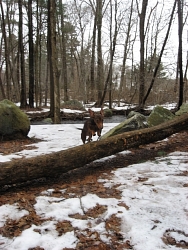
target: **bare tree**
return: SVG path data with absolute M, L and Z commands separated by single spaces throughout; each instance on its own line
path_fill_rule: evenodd
M 115 25 L 113 39 L 112 36 L 112 18 L 113 20 L 112 13 L 112 2 L 110 1 L 111 14 L 110 21 L 110 59 L 108 72 L 104 87 L 103 94 L 99 104 L 101 104 L 98 106 L 102 106 L 106 95 L 108 85 L 110 87 L 109 90 L 110 95 L 109 96 L 109 108 L 111 108 L 111 95 L 112 77 L 112 69 L 114 57 L 116 46 L 117 37 L 119 28 L 117 20 L 117 1 L 115 1 L 115 15 L 114 19 Z
M 170 16 L 170 20 L 168 26 L 167 32 L 161 49 L 160 54 L 158 58 L 158 60 L 154 70 L 151 82 L 146 94 L 143 99 L 143 104 L 144 106 L 147 99 L 154 84 L 155 80 L 157 76 L 158 71 L 161 64 L 161 61 L 164 50 L 169 36 L 170 30 L 172 23 L 174 15 L 176 4 L 176 0 L 175 0 L 174 5 L 172 9 L 171 15 Z
M 176 0 L 178 9 L 178 33 L 179 41 L 178 56 L 178 60 L 179 78 L 179 94 L 178 109 L 179 109 L 183 102 L 183 92 L 184 86 L 183 73 L 182 56 L 182 41 L 183 23 L 183 0 Z
M 26 89 L 25 72 L 25 64 L 24 53 L 23 36 L 23 13 L 22 8 L 23 4 L 23 0 L 19 0 L 18 2 L 19 10 L 19 46 L 20 68 L 21 78 L 20 76 L 21 83 L 21 87 L 20 104 L 21 108 L 25 108 L 27 105 Z
M 60 99 L 59 78 L 59 73 L 57 65 L 57 58 L 56 37 L 56 5 L 55 1 L 51 0 L 48 0 L 48 55 L 50 71 L 50 83 L 51 89 L 50 87 L 51 93 L 51 97 L 50 99 L 51 103 L 50 112 L 51 110 L 51 115 L 53 118 L 53 122 L 56 124 L 61 123 L 60 114 Z
M 28 36 L 29 40 L 29 107 L 32 108 L 34 107 L 34 54 L 33 37 L 33 26 L 32 15 L 33 17 L 32 8 L 32 0 L 28 0 L 28 22 L 29 32 Z
M 7 93 L 6 95 L 9 100 L 10 98 L 10 85 L 11 87 L 10 80 L 10 70 L 9 55 L 8 44 L 7 40 L 6 27 L 4 13 L 3 5 L 1 1 L 0 3 L 1 9 L 2 23 L 1 27 L 2 29 L 2 33 L 4 41 L 5 58 L 6 66 L 6 93 Z
M 100 107 L 101 103 L 100 103 L 102 96 L 103 84 L 104 76 L 103 67 L 102 50 L 102 41 L 101 43 L 102 35 L 102 16 L 103 18 L 102 9 L 103 5 L 101 0 L 96 0 L 97 8 L 96 6 L 97 24 L 97 32 L 98 30 L 97 37 L 97 95 L 98 93 L 97 98 L 96 106 Z
M 93 30 L 92 43 L 92 50 L 90 70 L 90 74 L 91 90 L 91 96 L 90 100 L 93 101 L 95 100 L 95 56 L 96 40 L 96 34 L 97 26 L 96 28 L 97 20 L 97 16 L 95 13 L 94 18 Z
M 139 78 L 140 83 L 139 88 L 139 108 L 141 108 L 142 109 L 144 105 L 143 101 L 145 88 L 145 24 L 146 12 L 148 1 L 149 0 L 142 0 L 142 9 L 140 15 L 139 13 L 140 23 L 140 61 Z
M 69 98 L 68 93 L 68 87 L 67 70 L 67 57 L 66 52 L 67 48 L 66 41 L 65 22 L 65 13 L 64 6 L 62 4 L 62 0 L 59 0 L 59 6 L 61 18 L 61 28 L 62 46 L 62 73 L 63 77 L 64 95 L 64 101 L 68 101 Z
M 123 89 L 123 85 L 125 80 L 125 75 L 126 63 L 129 49 L 129 45 L 131 29 L 132 21 L 133 7 L 133 3 L 134 1 L 132 0 L 131 3 L 130 11 L 127 28 L 126 36 L 124 46 L 123 60 L 121 70 L 120 82 L 119 93 L 119 98 L 121 94 Z

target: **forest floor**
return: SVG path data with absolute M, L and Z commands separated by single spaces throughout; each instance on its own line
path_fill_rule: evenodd
M 139 163 L 154 159 L 156 157 L 164 156 L 169 153 L 179 151 L 188 152 L 188 131 L 182 131 L 171 136 L 166 140 L 160 141 L 131 149 L 131 154 L 126 154 L 118 155 L 118 157 L 110 158 L 106 162 L 100 161 L 93 162 L 84 167 L 62 175 L 58 179 L 42 180 L 33 181 L 26 186 L 15 186 L 5 190 L 6 189 L 1 188 L 0 193 L 0 207 L 4 204 L 11 204 L 18 203 L 21 209 L 25 209 L 29 211 L 29 216 L 25 216 L 19 223 L 15 221 L 8 221 L 4 226 L 0 228 L 0 233 L 5 237 L 11 238 L 20 235 L 22 231 L 34 224 L 38 225 L 42 221 L 36 214 L 34 207 L 36 197 L 45 190 L 49 189 L 53 189 L 57 191 L 52 195 L 59 197 L 60 193 L 58 190 L 66 189 L 66 191 L 72 193 L 72 188 L 74 185 L 74 193 L 79 197 L 93 191 L 97 194 L 104 197 L 111 197 L 118 198 L 119 194 L 116 189 L 105 189 L 103 185 L 97 181 L 98 178 L 105 175 L 110 179 L 111 171 L 120 167 L 126 167 L 132 164 Z M 112 217 L 110 221 L 106 221 L 106 227 L 111 226 L 115 233 L 112 238 L 113 249 L 133 249 L 129 241 L 122 243 L 121 239 L 122 235 L 120 233 L 120 223 L 116 217 Z M 34 143 L 31 139 L 22 140 L 1 142 L 0 147 L 0 154 L 10 154 L 22 150 L 24 146 Z M 79 238 L 81 244 L 75 249 L 112 249 L 102 242 L 97 235 L 98 244 L 95 248 L 94 245 L 95 237 L 89 237 Z M 90 212 L 89 216 L 96 216 L 102 212 L 103 207 L 97 207 Z M 64 222 L 63 231 L 67 231 L 71 228 L 69 223 Z M 165 239 L 167 245 L 168 244 L 178 245 L 170 238 Z M 59 234 L 61 234 L 62 225 L 59 225 Z M 37 247 L 32 249 L 39 250 L 44 248 Z M 183 173 L 186 177 L 188 174 L 188 170 Z

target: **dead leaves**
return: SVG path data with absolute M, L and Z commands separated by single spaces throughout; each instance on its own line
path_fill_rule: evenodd
M 0 228 L 0 234 L 5 237 L 10 238 L 17 237 L 25 230 L 31 227 L 32 224 L 39 225 L 44 221 L 44 220 L 37 216 L 35 212 L 35 211 L 31 212 L 30 211 L 29 215 L 21 217 L 19 220 L 14 220 L 8 219 L 3 227 Z
M 165 244 L 168 245 L 173 245 L 179 248 L 186 249 L 188 249 L 188 241 L 185 240 L 185 238 L 188 238 L 188 234 L 187 234 L 184 232 L 180 230 L 170 229 L 168 229 L 168 231 L 167 229 L 163 235 L 162 239 Z M 174 235 L 176 235 L 177 234 L 178 239 L 179 240 L 175 239 Z
M 85 213 L 88 217 L 97 218 L 101 215 L 107 211 L 107 206 L 97 204 L 94 208 L 87 210 L 87 212 Z
M 5 155 L 11 154 L 14 153 L 19 152 L 25 149 L 28 150 L 36 149 L 38 147 L 34 146 L 27 146 L 34 143 L 39 140 L 32 138 L 33 139 L 27 138 L 26 139 L 18 140 L 2 141 L 0 143 L 0 154 Z
M 68 232 L 70 232 L 74 230 L 74 229 L 71 224 L 70 221 L 61 221 L 56 224 L 56 229 L 58 232 L 58 236 L 60 236 Z

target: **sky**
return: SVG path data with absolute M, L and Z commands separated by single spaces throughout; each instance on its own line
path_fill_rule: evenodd
M 172 250 L 183 249 L 174 245 L 166 245 L 161 238 L 167 235 L 172 237 L 178 242 L 188 242 L 188 193 L 187 189 L 188 177 L 183 175 L 182 172 L 187 171 L 188 152 L 175 152 L 166 156 L 158 157 L 154 160 L 136 164 L 130 165 L 126 168 L 120 168 L 113 170 L 109 176 L 103 174 L 97 179 L 97 183 L 107 189 L 114 189 L 120 192 L 120 198 L 115 198 L 101 197 L 93 190 L 91 185 L 91 190 L 81 197 L 77 197 L 73 192 L 69 193 L 67 189 L 58 190 L 60 197 L 56 197 L 54 188 L 49 188 L 44 190 L 36 196 L 36 201 L 34 208 L 37 215 L 46 220 L 38 225 L 33 224 L 18 236 L 11 239 L 4 237 L 0 234 L 0 249 L 7 250 L 25 250 L 39 246 L 47 250 L 61 250 L 65 248 L 75 249 L 80 240 L 76 235 L 75 231 L 85 235 L 91 231 L 90 237 L 95 237 L 96 233 L 104 243 L 110 243 L 113 236 L 113 232 L 107 229 L 104 222 L 111 218 L 114 215 L 119 218 L 121 223 L 120 232 L 125 243 L 128 239 L 134 250 L 149 250 L 170 249 Z M 49 125 L 32 125 L 28 136 L 45 140 L 34 144 L 37 148 L 33 149 L 24 150 L 14 154 L 5 156 L 0 154 L 0 163 L 24 156 L 30 157 L 66 149 L 72 147 L 82 144 L 80 137 L 80 131 L 76 128 L 81 128 L 83 124 L 71 124 Z M 2 228 L 9 219 L 20 220 L 24 216 L 29 214 L 29 211 L 20 208 L 17 203 L 11 204 L 7 203 L 0 206 L 0 228 Z M 90 209 L 100 206 L 105 206 L 106 210 L 96 218 L 90 216 L 85 219 L 80 219 L 79 216 L 71 216 L 78 213 L 81 216 Z M 57 222 L 68 221 L 74 229 L 59 235 L 56 229 Z M 118 157 L 121 154 L 128 154 L 132 151 L 124 151 L 112 156 L 96 160 L 105 165 L 110 158 Z M 104 123 L 104 127 L 103 134 L 118 123 Z

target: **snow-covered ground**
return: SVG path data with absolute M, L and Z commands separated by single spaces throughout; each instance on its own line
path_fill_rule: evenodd
M 39 246 L 47 250 L 61 250 L 65 248 L 75 249 L 79 239 L 75 234 L 74 230 L 66 232 L 59 236 L 56 227 L 57 223 L 61 221 L 68 221 L 75 228 L 81 232 L 88 229 L 92 232 L 97 232 L 103 242 L 112 242 L 104 222 L 114 214 L 121 220 L 121 235 L 123 235 L 123 241 L 129 240 L 134 250 L 183 249 L 174 245 L 166 245 L 162 239 L 167 234 L 172 237 L 181 244 L 188 243 L 188 192 L 187 187 L 188 181 L 188 177 L 181 174 L 188 170 L 188 153 L 184 152 L 174 152 L 165 157 L 156 158 L 155 160 L 133 165 L 126 168 L 120 168 L 112 171 L 112 178 L 99 177 L 97 181 L 102 184 L 106 188 L 113 188 L 118 189 L 121 193 L 121 198 L 102 198 L 93 192 L 89 192 L 82 197 L 74 197 L 67 198 L 67 190 L 59 190 L 62 194 L 60 198 L 53 195 L 53 189 L 49 189 L 44 191 L 36 197 L 35 211 L 38 216 L 47 220 L 40 225 L 33 225 L 22 232 L 20 236 L 11 239 L 4 237 L 0 234 L 0 249 L 9 250 L 19 249 L 20 250 L 25 250 Z M 83 144 L 80 138 L 80 131 L 76 128 L 82 128 L 82 124 L 63 124 L 59 125 L 32 125 L 29 136 L 38 138 L 44 140 L 35 144 L 36 149 L 26 150 L 10 155 L 0 155 L 0 162 L 11 161 L 13 158 L 30 157 L 66 149 L 72 147 Z M 17 203 L 13 204 L 7 204 L 0 206 L 0 227 L 4 226 L 8 219 L 18 220 L 30 212 L 20 208 Z M 83 210 L 86 211 L 98 205 L 106 206 L 106 211 L 98 218 L 80 219 L 69 215 L 78 214 L 83 215 Z M 103 133 L 106 132 L 117 124 L 108 123 L 104 125 Z M 109 157 L 99 160 L 105 162 Z M 126 151 L 121 154 L 128 154 L 130 151 Z

